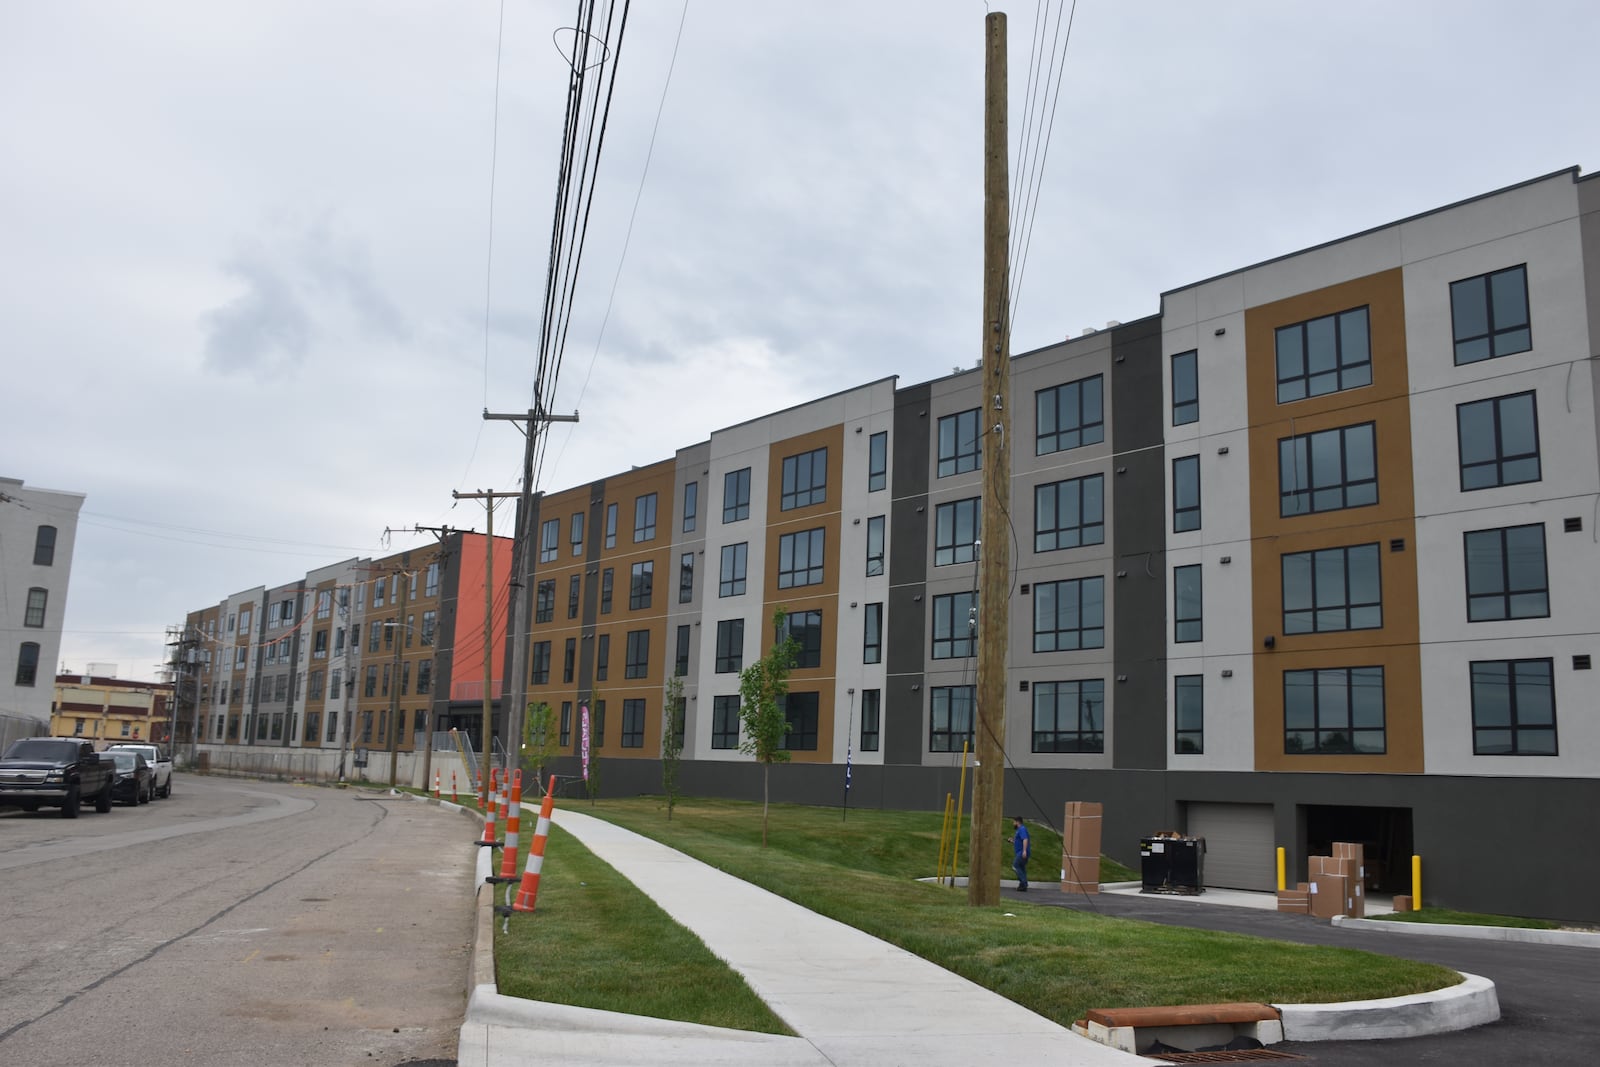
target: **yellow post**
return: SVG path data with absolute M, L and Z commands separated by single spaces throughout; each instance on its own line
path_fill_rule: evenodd
M 1285 851 L 1284 847 L 1279 846 L 1276 850 L 1276 862 L 1277 888 L 1280 892 L 1286 889 Z
M 954 886 L 959 864 L 959 851 L 967 766 L 968 742 L 963 741 L 962 766 L 958 785 L 956 815 L 954 825 L 955 829 L 954 848 L 951 863 L 952 886 Z
M 941 830 L 939 856 L 936 868 L 936 880 L 937 884 L 943 884 L 949 827 L 951 818 L 953 802 L 952 798 L 948 792 L 944 809 Z
M 1420 855 L 1413 854 L 1412 859 L 1412 910 L 1421 910 L 1423 906 L 1422 885 L 1422 871 Z

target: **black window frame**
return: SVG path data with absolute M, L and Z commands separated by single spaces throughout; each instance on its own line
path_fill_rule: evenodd
M 34 566 L 53 566 L 55 553 L 58 537 L 58 527 L 48 524 L 42 524 L 37 527 L 33 559 Z
M 1204 598 L 1202 564 L 1180 565 L 1173 568 L 1173 597 L 1174 643 L 1193 643 L 1203 641 Z M 1184 606 L 1185 591 L 1182 583 L 1189 578 L 1194 579 L 1193 596 L 1195 603 L 1195 615 L 1185 615 L 1179 609 Z
M 572 721 L 573 715 L 573 701 L 563 701 L 561 705 L 559 725 L 559 746 L 564 749 L 571 744 Z
M 14 685 L 21 687 L 37 687 L 38 665 L 41 648 L 40 642 L 23 641 L 19 645 L 16 671 L 14 677 Z
M 610 614 L 613 609 L 614 585 L 614 568 L 603 568 L 601 579 L 600 614 Z
M 585 514 L 580 511 L 571 514 L 569 522 L 569 534 L 570 554 L 575 557 L 582 554 L 585 522 Z
M 653 492 L 636 496 L 633 540 L 635 544 L 654 540 L 657 533 L 658 494 Z
M 551 667 L 552 651 L 552 642 L 547 640 L 534 642 L 530 662 L 530 685 L 548 685 Z
M 576 649 L 577 639 L 573 637 L 567 637 L 564 645 L 562 677 L 563 684 L 570 684 L 574 681 L 576 662 Z
M 1034 553 L 1060 551 L 1104 543 L 1105 529 L 1104 474 L 1094 474 L 1035 485 L 1034 495 Z M 1091 486 L 1095 487 L 1094 511 L 1099 518 L 1090 517 Z M 1071 510 L 1063 505 L 1070 500 L 1075 503 Z M 1075 512 L 1077 522 L 1071 521 Z
M 1191 350 L 1174 354 L 1170 358 L 1171 425 L 1176 426 L 1196 423 L 1199 417 L 1197 350 Z
M 1278 442 L 1280 517 L 1292 517 L 1376 505 L 1379 501 L 1376 450 L 1376 422 L 1367 422 L 1280 438 Z M 1366 432 L 1366 450 L 1371 473 L 1352 477 L 1351 468 L 1352 444 L 1352 436 Z M 1320 482 L 1329 475 L 1317 461 L 1319 441 L 1325 441 L 1337 437 L 1337 470 L 1330 481 Z M 1370 488 L 1370 499 L 1363 498 Z
M 745 618 L 718 620 L 715 652 L 714 673 L 721 674 L 739 674 L 743 668 Z
M 1172 529 L 1174 533 L 1197 531 L 1202 529 L 1200 456 L 1196 455 L 1175 457 L 1172 461 Z M 1192 501 L 1188 499 L 1192 492 Z
M 653 606 L 653 560 L 634 561 L 630 568 L 629 611 L 646 610 Z
M 1274 332 L 1276 389 L 1277 403 L 1284 404 L 1369 386 L 1373 383 L 1373 365 L 1371 347 L 1370 305 L 1361 305 L 1277 327 Z M 1328 321 L 1333 323 L 1333 367 L 1312 371 L 1307 358 L 1307 340 L 1316 325 Z M 1360 314 L 1363 357 L 1346 359 L 1345 330 L 1351 321 L 1348 317 Z M 1296 373 L 1284 374 L 1285 337 L 1294 336 L 1299 347 L 1299 369 Z M 1334 387 L 1312 391 L 1313 379 L 1322 379 L 1333 375 Z
M 823 613 L 820 608 L 786 612 L 783 625 L 774 636 L 780 644 L 791 636 L 796 639 L 798 646 L 792 665 L 794 669 L 808 669 L 821 667 L 824 644 L 823 623 Z
M 1031 685 L 1031 752 L 1044 754 L 1103 754 L 1105 750 L 1105 679 L 1085 679 L 1034 681 Z
M 642 748 L 645 730 L 646 702 L 643 698 L 625 698 L 622 703 L 622 715 L 619 742 L 619 748 Z
M 1174 755 L 1193 755 L 1204 754 L 1204 676 L 1199 673 L 1174 676 L 1173 709 Z
M 720 751 L 737 750 L 739 746 L 739 738 L 742 722 L 740 712 L 740 697 L 736 695 L 718 695 L 713 697 L 711 741 L 711 749 Z
M 815 449 L 785 457 L 781 466 L 780 511 L 788 511 L 824 503 L 827 498 L 827 479 L 828 448 L 823 446 Z
M 975 706 L 975 685 L 957 685 L 953 686 L 938 686 L 930 688 L 928 745 L 930 753 L 962 752 L 962 741 L 970 743 L 974 740 Z M 965 730 L 960 728 L 961 724 L 957 715 L 965 714 Z
M 547 623 L 553 621 L 555 597 L 555 580 L 551 578 L 538 581 L 536 588 L 536 600 L 535 623 Z M 385 648 L 389 647 L 389 641 L 386 633 L 385 642 Z
M 674 677 L 686 677 L 689 672 L 691 636 L 691 625 L 679 625 L 676 629 L 676 644 L 675 648 Z
M 1281 632 L 1286 635 L 1299 635 L 1379 629 L 1383 628 L 1383 586 L 1381 545 L 1377 542 L 1331 547 L 1280 555 Z M 1305 567 L 1307 600 L 1290 605 L 1290 567 Z M 1352 585 L 1352 559 L 1375 576 L 1376 590 L 1357 590 Z M 1337 586 L 1330 590 L 1323 588 L 1330 577 L 1336 580 Z M 1338 575 L 1324 573 L 1335 566 Z M 1370 592 L 1376 596 L 1357 597 Z
M 1033 652 L 1038 653 L 1075 651 L 1105 647 L 1105 578 L 1099 574 L 1072 579 L 1033 583 L 1031 593 L 1034 600 Z M 1099 590 L 1099 612 L 1097 625 L 1087 625 L 1084 611 L 1085 591 L 1091 588 Z M 1062 595 L 1069 590 L 1075 607 L 1076 626 L 1062 625 L 1067 618 L 1062 611 L 1068 600 Z M 1053 619 L 1044 619 L 1046 600 L 1053 604 Z M 1076 634 L 1076 643 L 1064 644 L 1063 635 Z
M 784 712 L 788 729 L 784 735 L 780 748 L 787 751 L 817 751 L 820 728 L 820 693 L 814 691 L 788 692 L 784 697 Z
M 698 481 L 690 481 L 684 485 L 683 506 L 683 515 L 681 525 L 681 532 L 694 532 L 697 526 L 698 518 Z
M 719 570 L 719 598 L 742 595 L 747 591 L 748 541 L 722 546 Z
M 645 629 L 626 631 L 625 668 L 624 679 L 644 679 L 648 677 L 649 669 L 649 644 L 650 630 Z
M 777 589 L 800 588 L 823 583 L 825 568 L 825 527 L 780 534 L 778 547 Z
M 723 523 L 725 524 L 748 519 L 750 507 L 751 467 L 747 467 L 725 473 L 724 480 L 724 492 Z
M 45 625 L 48 607 L 48 589 L 41 587 L 30 587 L 27 592 L 23 624 L 25 628 L 43 629 Z M 327 634 L 327 630 L 319 630 L 316 635 L 323 640 L 323 652 L 325 655 Z
M 939 417 L 937 422 L 936 435 L 936 477 L 943 478 L 980 469 L 982 461 L 982 432 L 979 422 L 981 411 L 978 407 Z
M 866 538 L 866 560 L 865 577 L 881 576 L 885 572 L 886 550 L 886 515 L 870 516 L 867 521 Z
M 1532 484 L 1542 481 L 1542 460 L 1536 390 L 1526 391 L 1461 403 L 1456 406 L 1460 488 L 1463 493 L 1522 484 Z M 1506 452 L 1504 407 L 1510 402 L 1528 400 L 1533 442 L 1533 450 L 1511 453 Z M 1469 409 L 1478 409 L 1489 405 L 1491 413 L 1493 456 L 1488 459 L 1475 459 L 1469 464 L 1467 457 L 1467 439 L 1469 435 L 1464 428 L 1462 420 L 1470 415 Z M 1507 466 L 1514 464 L 1523 465 L 1532 460 L 1533 476 L 1507 479 Z M 1469 470 L 1476 471 L 1492 468 L 1494 480 L 1469 485 Z
M 863 606 L 863 643 L 862 662 L 868 665 L 882 662 L 883 626 L 883 602 L 869 602 Z
M 1101 443 L 1105 441 L 1104 375 L 1097 374 L 1035 391 L 1035 455 L 1041 456 Z M 1098 408 L 1098 417 L 1092 420 L 1086 417 L 1089 407 L 1086 400 L 1091 382 L 1094 389 L 1094 406 Z M 1075 420 L 1069 423 L 1063 421 L 1063 415 L 1070 412 Z M 1049 414 L 1048 424 L 1053 428 L 1045 430 L 1047 410 Z
M 1525 263 L 1450 282 L 1451 311 L 1454 365 L 1462 366 L 1531 351 L 1531 311 Z M 1482 332 L 1464 333 L 1461 308 L 1457 299 L 1470 288 L 1476 288 L 1481 295 L 1484 321 Z M 1496 293 L 1495 279 L 1514 274 L 1518 276 L 1517 294 L 1521 302 L 1521 321 L 1516 323 L 1513 307 L 1500 308 Z M 1485 354 L 1463 358 L 1463 347 L 1486 341 Z M 1507 346 L 1502 349 L 1499 344 L 1503 337 Z M 1520 343 L 1517 338 L 1519 333 L 1524 335 Z
M 981 521 L 982 517 L 981 498 L 973 497 L 943 502 L 935 506 L 934 539 L 934 566 L 948 566 L 974 562 L 977 557 L 976 545 L 981 536 Z M 963 518 L 970 512 L 972 536 L 970 540 L 961 540 Z
M 1472 709 L 1473 752 L 1474 756 L 1559 756 L 1558 718 L 1554 680 L 1554 659 L 1549 657 L 1477 661 L 1469 662 L 1469 684 Z M 1519 668 L 1531 668 L 1543 666 L 1543 681 L 1548 693 L 1548 724 L 1531 721 L 1524 725 L 1519 714 L 1524 702 L 1518 680 Z M 1483 723 L 1480 685 L 1491 684 L 1490 672 L 1497 669 L 1503 672 L 1505 723 Z M 1501 746 L 1485 745 L 1484 734 L 1508 734 L 1509 745 Z M 1539 747 L 1532 744 L 1534 735 L 1548 734 L 1548 747 Z M 1531 679 L 1529 684 L 1540 684 L 1541 679 Z
M 1463 532 L 1463 556 L 1465 572 L 1466 616 L 1468 623 L 1499 622 L 1550 617 L 1549 553 L 1543 522 Z M 1513 546 L 1510 534 L 1538 530 L 1540 585 L 1512 587 L 1512 551 L 1526 551 L 1526 546 Z M 1492 543 L 1492 555 L 1499 582 L 1498 588 L 1475 590 L 1475 568 L 1473 560 L 1476 542 L 1479 551 L 1488 552 Z M 1514 601 L 1531 597 L 1542 597 L 1542 610 L 1532 613 L 1525 611 L 1512 612 Z M 1477 614 L 1477 605 L 1496 601 L 1502 606 L 1503 614 Z M 1488 555 L 1481 566 L 1488 566 Z M 1480 569 L 1476 572 L 1480 578 L 1484 576 Z
M 875 688 L 862 690 L 861 720 L 859 743 L 860 750 L 864 752 L 878 752 L 881 741 L 881 690 Z
M 1386 680 L 1383 665 L 1363 665 L 1347 667 L 1323 667 L 1283 671 L 1284 751 L 1285 755 L 1305 755 L 1376 756 L 1386 754 Z M 1355 726 L 1353 693 L 1356 685 L 1355 671 L 1371 676 L 1374 671 L 1379 683 L 1380 726 Z M 1311 725 L 1290 728 L 1290 685 L 1303 684 L 1310 681 L 1312 696 Z M 1342 674 L 1345 678 L 1342 690 L 1346 696 L 1342 719 L 1337 717 L 1338 708 L 1332 706 L 1325 726 L 1323 689 L 1325 677 Z M 1356 733 L 1379 736 L 1380 743 L 1377 748 L 1356 748 Z M 1295 735 L 1312 734 L 1312 747 L 1295 747 L 1292 741 Z M 1341 746 L 1336 742 L 1341 733 L 1350 735 Z M 1325 734 L 1330 735 L 1325 742 L 1321 736 Z
M 680 555 L 678 602 L 682 604 L 692 602 L 694 593 L 694 570 L 695 552 L 689 551 Z
M 619 507 L 617 502 L 611 502 L 606 505 L 604 548 L 609 549 L 615 548 L 617 532 Z
M 567 616 L 569 620 L 577 618 L 579 613 L 581 601 L 581 575 L 575 573 L 569 577 L 568 611 Z
M 597 635 L 597 645 L 594 669 L 596 681 L 606 681 L 609 677 L 609 659 L 611 636 L 608 632 Z
M 880 431 L 869 436 L 868 475 L 868 492 L 881 491 L 887 487 L 888 448 L 888 431 Z
M 974 589 L 934 595 L 931 607 L 931 643 L 930 658 L 936 660 L 971 658 L 976 655 L 976 613 L 979 596 Z
M 550 518 L 541 523 L 539 562 L 544 563 L 556 560 L 559 556 L 560 518 Z

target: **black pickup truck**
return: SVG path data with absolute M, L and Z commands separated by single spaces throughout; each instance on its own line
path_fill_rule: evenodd
M 0 758 L 0 805 L 11 805 L 33 813 L 41 807 L 59 807 L 64 818 L 77 818 L 82 801 L 92 801 L 97 812 L 111 811 L 115 768 L 114 760 L 97 755 L 91 742 L 72 738 L 29 738 L 15 741 Z

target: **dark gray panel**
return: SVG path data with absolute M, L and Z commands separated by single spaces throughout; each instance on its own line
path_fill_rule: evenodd
M 604 541 L 605 480 L 601 479 L 589 484 L 589 505 L 585 520 L 584 571 L 581 611 L 582 632 L 580 637 L 576 697 L 571 745 L 575 752 L 580 742 L 579 732 L 576 726 L 577 705 L 587 702 L 592 694 L 596 653 L 596 628 L 599 616 L 601 567 Z
M 927 568 L 927 513 L 929 469 L 928 413 L 931 388 L 925 384 L 896 392 L 892 458 L 892 494 L 890 526 L 888 627 L 885 635 L 886 691 L 884 695 L 882 733 L 886 764 L 919 764 L 922 752 L 922 716 L 924 597 Z
M 1116 328 L 1112 336 L 1111 404 L 1113 415 L 1113 448 L 1117 457 L 1113 496 L 1113 549 L 1118 577 L 1114 577 L 1114 677 L 1128 680 L 1115 682 L 1112 762 L 1119 768 L 1164 769 L 1167 759 L 1165 656 L 1166 641 L 1164 451 L 1159 447 L 1164 435 L 1163 360 L 1159 315 Z

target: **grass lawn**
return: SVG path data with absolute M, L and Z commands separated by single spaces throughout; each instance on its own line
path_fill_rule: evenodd
M 1560 923 L 1548 920 L 1466 912 L 1443 908 L 1432 907 L 1416 911 L 1368 916 L 1376 920 L 1402 922 L 1502 927 L 1551 930 L 1562 928 Z
M 965 891 L 915 881 L 932 874 L 937 861 L 940 814 L 853 809 L 843 821 L 838 809 L 773 805 L 769 849 L 762 850 L 760 804 L 716 799 L 680 801 L 670 824 L 660 798 L 643 797 L 583 803 L 574 809 L 626 826 L 821 913 L 888 940 L 1068 1026 L 1089 1008 L 1243 1000 L 1296 1003 L 1387 997 L 1442 988 L 1460 980 L 1448 969 L 1350 950 L 1298 945 L 1237 935 L 1170 927 L 1016 902 L 978 909 L 967 906 Z M 661 951 L 654 924 L 645 921 L 624 939 L 631 945 L 631 985 L 675 984 L 653 978 L 653 966 L 670 963 L 674 952 Z M 1048 883 L 1059 875 L 1060 837 L 1039 825 L 1033 828 L 1036 879 Z M 544 880 L 569 863 L 595 863 L 568 840 L 551 840 Z M 532 954 L 499 957 L 502 990 L 510 993 L 534 962 Z M 551 991 L 522 995 L 580 1003 L 570 974 Z M 552 897 L 550 911 L 578 906 L 578 896 Z M 580 1002 L 617 1007 L 609 992 Z M 600 978 L 605 976 L 604 959 L 620 948 L 598 948 Z M 541 888 L 540 915 L 545 915 L 546 897 Z

